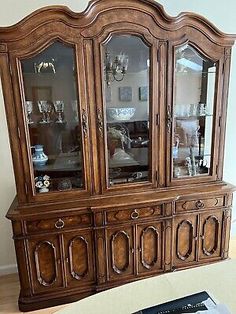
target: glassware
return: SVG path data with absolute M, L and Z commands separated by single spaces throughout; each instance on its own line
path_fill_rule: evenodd
M 213 116 L 209 113 L 214 113 L 214 90 L 216 75 L 216 65 L 214 61 L 206 58 L 194 47 L 189 44 L 176 48 L 175 53 L 175 76 L 174 99 L 173 112 L 176 113 L 173 120 L 174 135 L 173 140 L 178 136 L 180 145 L 177 150 L 173 142 L 172 158 L 173 166 L 173 177 L 177 179 L 176 169 L 180 168 L 181 170 L 179 177 L 184 177 L 200 175 L 210 175 L 211 171 L 213 128 Z M 207 166 L 203 163 L 198 164 L 200 158 L 207 161 Z
M 22 71 L 24 86 L 25 100 L 32 100 L 32 94 L 36 100 L 35 102 L 32 115 L 33 119 L 37 114 L 37 122 L 34 120 L 33 128 L 28 125 L 29 138 L 30 146 L 35 148 L 32 151 L 32 168 L 34 172 L 34 177 L 42 176 L 49 172 L 51 179 L 51 183 L 49 193 L 54 191 L 76 189 L 85 190 L 85 175 L 83 164 L 84 159 L 83 154 L 88 148 L 82 144 L 83 137 L 82 132 L 87 135 L 88 128 L 87 124 L 86 107 L 80 115 L 80 102 L 77 86 L 77 80 L 75 54 L 75 48 L 59 41 L 55 41 L 50 45 L 35 56 L 27 58 L 21 61 Z M 42 71 L 34 71 L 33 65 L 48 60 L 55 60 L 56 68 L 54 74 L 49 64 L 48 68 L 42 68 Z M 41 193 L 42 191 L 38 186 L 34 188 L 36 193 Z M 25 116 L 27 119 L 27 109 L 23 108 L 25 111 Z M 80 124 L 80 116 L 84 122 Z M 63 91 L 62 88 L 62 77 L 63 79 Z M 62 187 L 59 190 L 58 185 Z
M 105 43 L 103 53 L 106 66 L 104 73 L 104 105 L 106 113 L 106 117 L 105 122 L 107 131 L 106 134 L 106 153 L 108 157 L 107 172 L 109 177 L 107 181 L 109 185 L 117 185 L 138 182 L 146 182 L 151 180 L 150 148 L 148 144 L 150 137 L 149 131 L 150 107 L 149 91 L 150 77 L 149 69 L 150 61 L 150 47 L 143 42 L 138 36 L 132 35 L 113 35 L 109 42 Z M 136 86 L 139 86 L 138 101 L 144 102 L 141 106 L 132 96 L 135 92 Z M 99 132 L 102 134 L 103 123 L 100 110 L 98 110 L 98 118 L 101 127 Z M 127 69 L 128 61 L 124 59 L 128 54 L 136 57 L 129 60 L 130 66 Z M 113 104 L 109 95 L 116 95 L 118 89 L 118 98 Z M 122 72 L 123 66 L 120 65 L 126 61 L 125 72 Z M 114 177 L 114 175 L 119 168 L 119 177 Z M 108 50 L 112 52 L 112 56 L 107 54 Z M 123 79 L 122 87 L 118 82 Z M 114 56 L 119 56 L 114 62 Z M 117 69 L 113 74 L 112 69 Z
M 50 104 L 49 105 L 48 101 L 42 100 L 40 101 L 38 101 L 38 107 L 41 114 L 42 112 L 42 120 L 38 123 L 45 124 L 52 122 L 50 120 L 50 113 L 52 108 Z
M 34 123 L 31 118 L 32 110 L 33 112 L 33 102 L 31 101 L 25 101 L 25 107 L 27 115 L 27 122 L 28 124 L 32 124 Z
M 58 115 L 58 117 L 56 121 L 56 123 L 64 123 L 63 117 L 62 115 L 64 111 L 64 102 L 59 100 L 53 102 L 55 110 L 55 111 Z
M 78 101 L 76 100 L 72 100 L 74 101 L 71 101 L 73 113 L 74 113 L 74 118 L 75 122 L 79 122 L 78 111 Z

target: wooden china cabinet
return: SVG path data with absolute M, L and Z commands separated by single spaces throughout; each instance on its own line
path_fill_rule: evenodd
M 12 223 L 21 288 L 19 306 L 22 312 L 77 300 L 100 291 L 132 281 L 163 273 L 226 259 L 228 254 L 233 186 L 222 181 L 227 100 L 231 50 L 235 36 L 224 34 L 201 16 L 185 12 L 174 18 L 167 15 L 158 3 L 147 0 L 93 0 L 83 13 L 75 13 L 63 6 L 53 6 L 40 9 L 13 26 L 0 29 L 0 68 L 17 188 L 17 196 L 7 214 Z

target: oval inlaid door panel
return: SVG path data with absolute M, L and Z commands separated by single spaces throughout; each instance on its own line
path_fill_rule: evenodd
M 133 234 L 133 227 L 128 227 L 123 229 L 118 229 L 113 230 L 109 229 L 107 231 L 107 244 L 109 257 L 108 260 L 108 275 L 109 279 L 113 279 L 117 278 L 118 279 L 128 275 L 133 274 L 134 268 L 133 262 L 134 260 Z
M 87 240 L 83 237 L 81 236 L 77 236 L 70 241 L 69 248 L 69 254 L 70 270 L 71 276 L 78 280 L 79 280 L 84 277 L 88 274 L 88 244 Z
M 115 272 L 120 273 L 124 272 L 127 268 L 129 265 L 130 260 L 129 257 L 130 239 L 128 234 L 124 231 L 120 231 L 118 232 L 112 236 L 111 242 L 112 252 L 112 266 Z
M 221 255 L 221 243 L 222 225 L 223 210 L 218 210 L 213 212 L 211 213 L 213 214 L 202 214 L 201 216 L 200 237 L 199 258 L 202 259 L 206 259 L 210 257 L 220 257 Z
M 34 252 L 35 258 L 37 277 L 38 280 L 41 285 L 45 286 L 49 286 L 53 284 L 56 280 L 57 273 L 56 256 L 56 249 L 52 242 L 46 241 L 44 241 L 37 244 Z
M 179 259 L 184 260 L 185 260 L 191 255 L 193 247 L 192 245 L 193 239 L 193 226 L 191 222 L 187 220 L 183 220 L 178 226 L 177 233 L 177 255 Z
M 156 228 L 152 226 L 146 228 L 142 231 L 141 240 L 141 261 L 144 267 L 148 269 L 152 268 L 156 263 L 158 259 L 159 249 L 158 244 L 159 238 L 159 234 Z

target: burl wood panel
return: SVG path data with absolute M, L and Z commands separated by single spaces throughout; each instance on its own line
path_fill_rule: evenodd
M 147 224 L 137 225 L 137 248 L 138 266 L 137 273 L 140 274 L 150 272 L 157 272 L 161 270 L 163 265 L 163 245 L 164 245 L 162 237 L 163 231 L 163 225 L 160 221 L 160 223 Z
M 65 252 L 66 274 L 67 282 L 68 286 L 74 286 L 78 287 L 87 283 L 92 283 L 94 280 L 94 267 L 93 244 L 93 240 L 91 231 L 79 231 L 67 233 L 63 235 L 64 248 Z
M 196 251 L 197 231 L 198 215 L 192 213 L 191 216 L 175 217 L 174 220 L 174 235 L 173 246 L 174 244 L 173 251 L 173 260 L 174 266 L 178 266 L 188 264 L 196 261 Z
M 106 214 L 106 220 L 107 224 L 114 223 L 120 223 L 126 221 L 137 221 L 140 219 L 148 218 L 152 218 L 154 219 L 164 214 L 164 205 L 160 205 L 158 206 L 139 208 L 129 209 L 123 210 L 107 211 Z
M 59 239 L 57 235 L 51 236 L 40 237 L 36 239 L 28 239 L 29 256 L 29 260 L 32 277 L 33 291 L 34 293 L 50 291 L 56 288 L 62 287 L 62 265 L 60 256 Z
M 217 210 L 219 211 L 214 211 L 203 214 L 201 214 L 200 219 L 200 236 L 199 255 L 199 259 L 206 259 L 210 257 L 220 257 L 221 255 L 222 228 L 223 212 L 222 210 Z
M 74 216 L 58 217 L 51 219 L 43 219 L 32 221 L 27 221 L 26 224 L 26 228 L 27 232 L 31 234 L 36 233 L 57 230 L 61 230 L 69 228 L 77 227 L 90 226 L 92 225 L 92 218 L 90 214 L 81 214 Z
M 188 200 L 180 201 L 176 202 L 176 212 L 178 213 L 187 211 L 192 210 L 198 210 L 202 209 L 211 208 L 223 207 L 225 204 L 225 196 L 222 196 L 220 197 L 203 198 Z
M 122 228 L 117 228 L 107 229 L 106 234 L 107 249 L 108 269 L 108 280 L 119 280 L 123 277 L 126 277 L 130 275 L 134 275 L 134 240 L 133 227 L 126 227 Z

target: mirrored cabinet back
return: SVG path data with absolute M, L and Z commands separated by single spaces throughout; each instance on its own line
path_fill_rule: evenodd
M 18 306 L 23 312 L 78 300 L 94 293 L 136 280 L 177 270 L 218 261 L 228 258 L 233 186 L 222 181 L 226 116 L 231 50 L 236 36 L 224 34 L 204 18 L 193 13 L 183 13 L 174 18 L 167 15 L 162 6 L 152 0 L 92 0 L 84 12 L 76 14 L 64 6 L 52 6 L 40 9 L 13 26 L 0 28 L 0 68 L 17 190 L 17 196 L 7 214 L 12 223 L 21 289 Z

